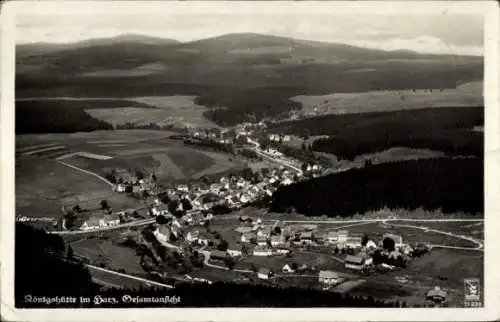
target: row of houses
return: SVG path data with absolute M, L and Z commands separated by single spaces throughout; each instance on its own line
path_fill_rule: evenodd
M 77 228 L 80 230 L 86 230 L 84 231 L 102 229 L 116 226 L 120 224 L 121 222 L 119 214 L 94 214 L 89 216 L 83 215 L 75 219 L 73 223 L 73 227 Z M 66 226 L 65 221 L 67 219 L 63 218 L 63 222 L 62 224 L 64 230 Z

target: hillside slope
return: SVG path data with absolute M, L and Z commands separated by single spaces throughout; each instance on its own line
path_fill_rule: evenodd
M 53 97 L 58 96 L 103 97 L 157 96 L 176 95 L 200 95 L 199 102 L 214 109 L 205 116 L 222 125 L 229 125 L 254 117 L 258 119 L 282 117 L 292 109 L 300 108 L 300 103 L 291 101 L 290 97 L 298 95 L 317 95 L 333 93 L 365 92 L 370 90 L 420 88 L 455 88 L 457 84 L 482 78 L 483 68 L 482 58 L 435 55 L 423 55 L 406 51 L 387 52 L 337 44 L 315 42 L 255 34 L 233 34 L 187 43 L 158 39 L 139 40 L 131 36 L 116 40 L 98 40 L 57 50 L 45 48 L 38 53 L 27 54 L 27 47 L 19 49 L 16 59 L 16 97 Z M 376 71 L 351 73 L 352 69 Z

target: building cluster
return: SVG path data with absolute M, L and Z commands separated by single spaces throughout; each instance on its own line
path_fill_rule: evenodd
M 268 134 L 268 136 L 267 136 L 270 141 L 275 142 L 281 143 L 282 142 L 287 142 L 291 140 L 291 136 L 290 135 L 276 134 Z
M 95 230 L 108 228 L 116 226 L 120 224 L 121 220 L 119 214 L 113 213 L 109 214 L 107 211 L 101 210 L 103 211 L 94 211 L 91 213 L 83 213 L 78 215 L 71 223 L 72 229 L 88 231 L 86 230 Z M 62 219 L 62 230 L 68 230 L 67 219 L 63 215 Z
M 207 211 L 213 211 L 216 206 L 224 206 L 230 209 L 238 209 L 265 197 L 270 197 L 280 185 L 289 185 L 296 181 L 297 177 L 289 170 L 281 168 L 271 170 L 264 174 L 260 172 L 258 178 L 252 176 L 251 180 L 246 179 L 242 176 L 222 177 L 217 183 L 209 184 L 199 183 L 187 185 L 180 185 L 164 190 L 168 200 L 180 200 L 185 202 L 178 202 L 178 210 Z M 163 215 L 167 215 L 170 213 L 168 205 L 162 202 L 160 198 L 156 198 L 150 212 L 152 216 Z M 189 209 L 184 209 L 186 204 L 189 204 Z

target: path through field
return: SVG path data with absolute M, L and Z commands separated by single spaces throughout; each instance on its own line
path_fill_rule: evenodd
M 56 161 L 61 164 L 71 168 L 89 175 L 91 175 L 105 182 L 112 187 L 115 185 L 105 178 L 93 172 L 71 165 L 63 161 L 58 160 L 60 161 Z

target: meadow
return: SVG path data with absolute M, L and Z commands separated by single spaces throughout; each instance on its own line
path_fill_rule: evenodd
M 129 100 L 139 105 L 138 107 L 125 105 L 121 107 L 103 108 L 87 108 L 86 111 L 93 117 L 111 124 L 115 127 L 119 125 L 131 124 L 135 126 L 141 126 L 148 125 L 152 123 L 160 126 L 175 125 L 179 125 L 191 127 L 218 127 L 215 123 L 211 122 L 204 117 L 204 113 L 208 110 L 205 106 L 199 105 L 194 102 L 196 96 L 187 96 L 175 95 L 173 96 L 150 96 L 131 98 Z M 153 109 L 149 108 L 141 108 L 141 104 L 154 107 Z
M 312 116 L 334 114 L 360 113 L 416 109 L 432 107 L 436 108 L 446 106 L 479 106 L 484 105 L 482 93 L 483 87 L 483 81 L 469 82 L 471 83 L 462 84 L 454 88 L 441 89 L 437 88 L 432 89 L 396 90 L 371 91 L 363 93 L 337 93 L 325 95 L 303 95 L 292 97 L 291 100 L 298 102 L 302 104 L 301 114 L 305 116 Z
M 110 186 L 104 182 L 92 176 L 84 174 L 54 161 L 37 158 L 29 159 L 17 160 L 16 165 L 16 213 L 30 217 L 36 217 L 49 216 L 57 218 L 61 215 L 61 206 L 72 207 L 77 204 L 86 209 L 94 209 L 99 208 L 99 202 L 103 199 L 107 199 L 112 207 L 121 208 L 132 208 L 138 206 L 136 201 L 123 195 L 113 192 Z

